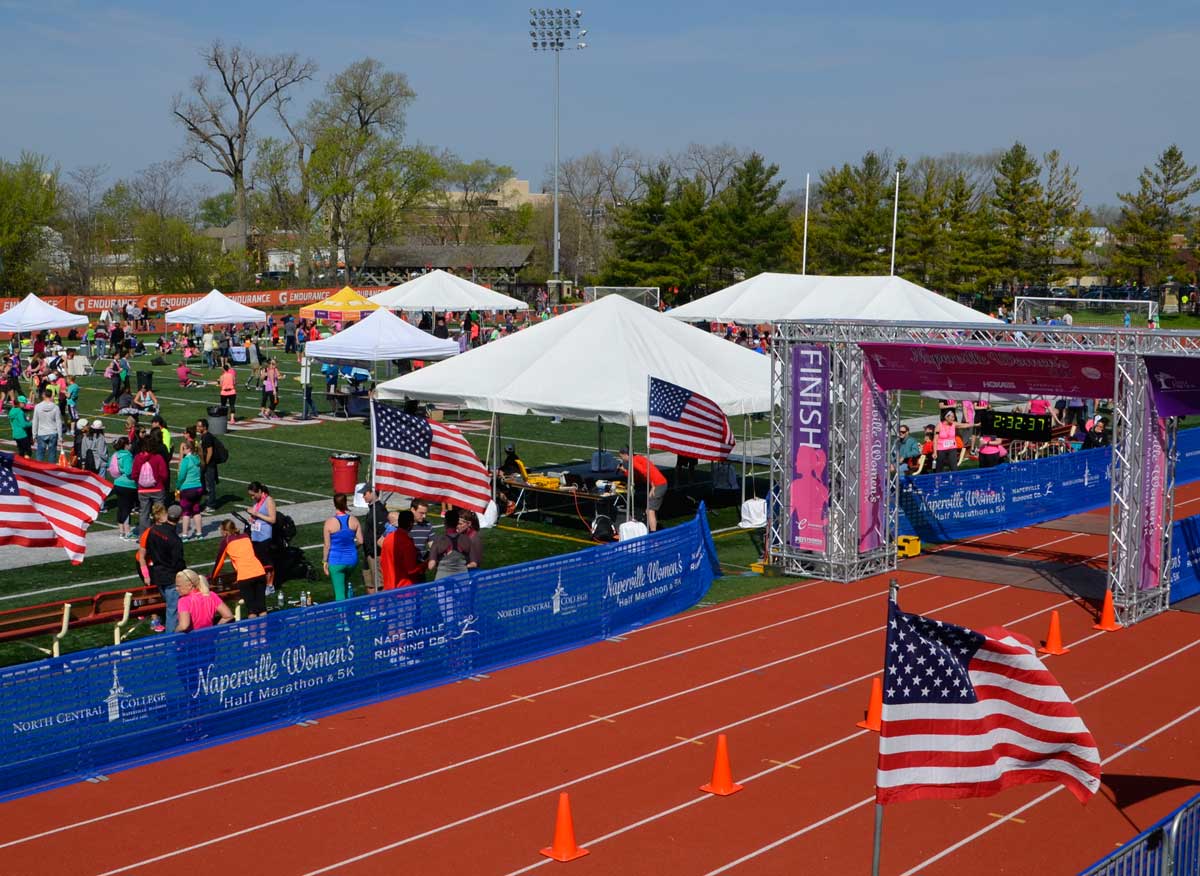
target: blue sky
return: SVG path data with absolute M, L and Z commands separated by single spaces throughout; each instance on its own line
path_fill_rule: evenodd
M 1117 192 L 1135 188 L 1137 172 L 1174 141 L 1192 162 L 1200 162 L 1200 113 L 1194 104 L 1200 4 L 1178 0 L 1108 5 L 1092 2 L 974 4 L 958 2 L 828 4 L 768 2 L 631 3 L 620 0 L 583 6 L 590 47 L 562 56 L 562 149 L 564 158 L 622 143 L 654 155 L 695 142 L 754 148 L 779 165 L 791 188 L 802 188 L 804 176 L 884 147 L 906 156 L 1000 149 L 1019 139 L 1038 152 L 1058 147 L 1079 172 L 1088 203 L 1113 203 Z M 317 60 L 320 80 L 358 59 L 370 55 L 407 74 L 418 96 L 409 116 L 409 139 L 510 165 L 538 186 L 552 161 L 552 57 L 528 50 L 528 5 L 486 3 L 338 2 L 87 2 L 83 0 L 0 0 L 0 157 L 13 158 L 23 149 L 46 154 L 63 168 L 105 163 L 117 177 L 176 154 L 183 136 L 170 117 L 170 101 L 201 69 L 196 50 L 215 37 L 265 52 L 294 51 Z M 223 179 L 194 170 L 188 177 L 219 190 Z

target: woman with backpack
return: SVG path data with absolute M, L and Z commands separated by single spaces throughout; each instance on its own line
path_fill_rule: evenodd
M 139 515 L 139 530 L 145 532 L 151 524 L 151 508 L 156 503 L 165 504 L 165 495 L 168 473 L 167 468 L 158 446 L 161 442 L 151 443 L 150 436 L 145 436 L 138 442 L 136 454 L 133 461 L 132 476 L 136 482 L 138 495 L 141 505 Z
M 130 443 L 128 438 L 121 436 L 115 441 L 113 447 L 114 451 L 108 463 L 108 474 L 113 483 L 113 492 L 117 499 L 117 521 L 120 538 L 133 541 L 136 537 L 129 522 L 132 510 L 138 505 L 138 486 L 132 476 L 134 460 L 134 454 L 129 450 Z
M 91 422 L 90 427 L 83 435 L 78 457 L 81 466 L 86 470 L 94 473 L 103 474 L 108 466 L 108 448 L 104 430 L 104 423 L 100 419 L 96 419 Z
M 191 440 L 185 439 L 181 444 L 181 457 L 178 472 L 179 503 L 182 509 L 181 526 L 181 537 L 184 542 L 203 538 L 202 500 L 203 492 L 200 462 L 195 445 Z

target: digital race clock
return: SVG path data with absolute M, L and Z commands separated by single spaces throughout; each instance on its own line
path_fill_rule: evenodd
M 1051 440 L 1052 418 L 1050 414 L 1035 414 L 985 409 L 976 412 L 982 435 L 1027 441 L 1043 442 Z

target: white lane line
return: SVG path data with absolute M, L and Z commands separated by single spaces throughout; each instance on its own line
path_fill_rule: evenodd
M 715 876 L 774 849 L 836 818 L 874 802 L 875 798 L 873 794 L 836 814 L 781 838 L 711 872 L 704 876 Z M 1061 790 L 1061 785 L 1044 794 L 973 835 L 946 849 L 902 875 L 909 876 L 923 867 L 936 861 L 997 827 L 1005 821 L 1017 816 L 1030 807 Z M 1082 702 L 1183 653 L 1200 643 L 1196 641 L 1135 669 L 1126 674 L 1076 698 L 1074 702 Z M 1145 738 L 1127 746 L 1107 759 L 1102 760 L 1102 765 L 1144 742 Z M 1104 634 L 1097 632 L 1071 643 L 1071 648 L 1096 638 Z M 1168 727 L 1181 720 L 1176 718 Z M 1200 711 L 1199 707 L 1192 712 Z
M 175 794 L 113 812 L 72 823 L 2 843 L 0 849 L 140 811 L 212 790 L 218 789 L 295 767 L 300 766 L 421 731 L 514 705 L 520 701 L 510 699 L 423 724 L 254 772 Z M 684 649 L 528 694 L 526 698 L 537 698 L 646 666 L 736 638 L 788 623 L 797 618 L 790 618 L 725 638 Z M 822 612 L 881 595 L 883 591 L 816 611 Z M 940 575 L 930 575 L 905 585 L 905 589 L 945 577 Z M 1061 541 L 1073 536 L 1067 536 L 1047 543 L 1018 551 L 1011 556 Z M 744 604 L 747 600 L 726 604 L 726 608 Z M 698 613 L 677 618 L 693 617 Z M 712 611 L 720 610 L 724 607 L 715 607 Z
M 847 643 L 883 631 L 884 625 L 871 629 L 688 688 L 506 746 L 382 785 L 184 847 L 101 874 L 109 876 L 152 864 L 362 799 L 418 781 L 520 749 L 695 693 Z M 691 743 L 692 739 L 714 734 L 776 713 L 877 675 L 879 670 L 875 670 L 718 728 L 691 735 L 687 739 L 527 796 L 408 838 L 339 863 L 332 868 L 313 872 L 318 873 L 380 853 L 522 803 L 546 793 L 562 789 L 573 783 L 587 780 L 642 761 Z M 1010 588 L 1001 586 L 947 604 L 931 610 L 945 610 Z
M 912 876 L 931 864 L 967 845 L 1003 824 L 1051 797 L 1062 790 L 1062 786 L 1056 786 L 1033 800 L 1008 813 L 1002 818 L 977 831 L 906 871 L 902 876 Z M 1106 765 L 1157 736 L 1200 713 L 1200 704 L 1187 712 L 1143 736 L 1139 739 L 1124 746 L 1119 750 L 1101 761 L 1101 767 Z

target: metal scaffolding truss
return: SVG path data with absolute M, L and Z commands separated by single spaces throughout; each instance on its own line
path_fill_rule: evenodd
M 1174 483 L 1176 421 L 1168 418 L 1165 425 L 1166 457 L 1163 512 L 1160 520 L 1147 520 L 1142 494 L 1148 449 L 1145 445 L 1147 418 L 1154 416 L 1144 355 L 1153 354 L 1200 358 L 1200 333 L 1052 326 L 929 325 L 911 322 L 819 321 L 776 323 L 770 351 L 773 364 L 773 401 L 770 432 L 772 505 L 768 528 L 768 559 L 787 573 L 847 582 L 895 568 L 899 507 L 899 476 L 892 471 L 886 482 L 885 546 L 866 552 L 858 551 L 860 443 L 864 368 L 861 342 L 915 343 L 953 347 L 988 347 L 1056 351 L 1108 351 L 1115 354 L 1111 474 L 1112 492 L 1108 579 L 1120 623 L 1131 624 L 1167 609 L 1169 600 L 1169 565 Z M 821 553 L 794 548 L 789 539 L 791 464 L 791 348 L 800 343 L 825 345 L 829 351 L 831 394 L 829 401 L 829 506 L 826 550 Z M 1159 586 L 1141 587 L 1145 527 L 1163 527 Z M 889 393 L 888 436 L 899 421 L 899 392 Z

